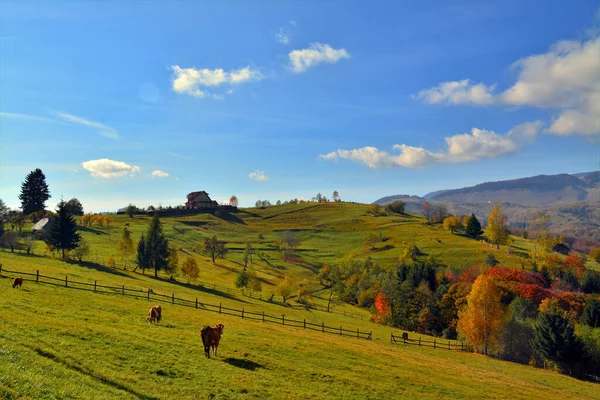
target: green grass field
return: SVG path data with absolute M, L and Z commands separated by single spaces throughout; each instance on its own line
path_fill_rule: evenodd
M 85 282 L 152 290 L 238 309 L 260 311 L 289 318 L 371 332 L 374 340 L 355 339 L 235 317 L 163 303 L 164 320 L 158 327 L 145 322 L 147 310 L 157 302 L 26 282 L 22 290 L 11 290 L 9 279 L 0 279 L 0 398 L 215 398 L 219 399 L 242 398 L 390 399 L 395 398 L 600 398 L 599 386 L 547 371 L 469 353 L 412 346 L 390 344 L 390 333 L 402 332 L 368 322 L 368 311 L 337 303 L 333 313 L 304 309 L 290 300 L 291 307 L 266 300 L 274 283 L 285 274 L 308 280 L 315 289 L 320 288 L 314 274 L 322 265 L 349 253 L 361 258 L 371 257 L 390 267 L 410 244 L 416 244 L 424 253 L 437 256 L 445 264 L 459 267 L 483 262 L 486 252 L 493 252 L 502 263 L 519 268 L 518 257 L 423 223 L 417 216 L 368 216 L 364 205 L 330 204 L 287 206 L 245 210 L 225 220 L 208 214 L 163 219 L 168 238 L 179 250 L 181 259 L 191 255 L 199 261 L 201 281 L 229 289 L 212 290 L 188 284 L 179 274 L 175 283 L 141 274 L 102 266 L 111 255 L 116 258 L 116 243 L 125 224 L 129 223 L 135 242 L 146 229 L 150 218 L 115 216 L 111 228 L 88 228 L 81 233 L 93 247 L 92 261 L 82 265 L 44 256 L 44 246 L 39 242 L 32 255 L 0 251 L 0 261 L 4 269 L 33 272 Z M 270 265 L 256 259 L 252 266 L 263 281 L 262 299 L 252 298 L 234 289 L 235 274 L 242 268 L 242 251 L 247 241 L 268 253 Z M 285 263 L 273 247 L 281 230 L 294 229 L 302 239 L 298 261 Z M 204 358 L 199 331 L 204 325 L 225 324 L 225 330 L 217 358 Z M 227 241 L 230 251 L 226 259 L 214 263 L 196 252 L 205 236 L 214 234 Z M 374 252 L 361 244 L 367 230 L 382 231 L 387 239 Z M 326 305 L 325 293 L 315 292 L 314 303 Z

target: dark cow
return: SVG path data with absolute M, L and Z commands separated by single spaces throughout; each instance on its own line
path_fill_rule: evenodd
M 404 332 L 402 335 L 402 339 L 405 341 L 409 340 L 408 335 L 408 333 Z
M 13 288 L 17 287 L 22 288 L 23 280 L 22 278 L 18 277 L 13 280 L 12 288 Z
M 200 334 L 203 342 L 205 354 L 206 358 L 210 358 L 210 348 L 212 347 L 214 356 L 218 355 L 217 354 L 217 350 L 220 340 L 222 333 L 223 335 L 224 325 L 222 324 L 218 324 L 214 327 L 206 326 L 202 329 Z
M 158 323 L 161 321 L 162 317 L 162 310 L 160 305 L 156 305 L 158 306 L 154 306 L 149 310 L 148 315 L 148 322 L 151 323 L 153 322 Z

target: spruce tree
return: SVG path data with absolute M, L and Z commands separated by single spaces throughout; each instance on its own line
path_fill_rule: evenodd
M 556 362 L 561 369 L 563 369 L 568 366 L 572 366 L 578 362 L 582 361 L 584 354 L 582 344 L 575 335 L 574 327 L 562 313 L 554 307 L 549 313 L 542 312 L 539 314 L 534 326 L 534 337 L 532 341 L 532 345 L 534 349 L 539 355 L 545 359 Z
M 148 266 L 154 269 L 155 277 L 158 277 L 158 271 L 162 269 L 167 269 L 168 267 L 169 249 L 168 242 L 164 235 L 162 225 L 157 214 L 155 214 L 151 222 L 146 239 L 145 250 L 148 262 Z
M 144 273 L 145 269 L 148 265 L 148 259 L 145 248 L 146 241 L 144 236 L 143 233 L 140 240 L 138 243 L 136 259 L 136 268 L 134 269 L 134 273 L 137 268 L 141 268 L 143 273 Z
M 25 180 L 22 184 L 19 198 L 21 201 L 21 207 L 24 214 L 27 215 L 33 212 L 39 211 L 43 211 L 45 207 L 45 203 L 51 196 L 43 172 L 38 168 L 28 174 Z
M 81 238 L 77 231 L 77 226 L 75 220 L 66 209 L 66 203 L 62 201 L 58 204 L 58 209 L 56 210 L 56 214 L 49 219 L 47 233 L 44 239 L 45 243 L 54 247 L 62 252 L 62 258 L 65 258 L 65 250 L 72 250 L 76 248 L 80 242 Z
M 466 228 L 466 235 L 472 238 L 475 238 L 481 234 L 482 232 L 481 225 L 477 218 L 476 218 L 474 214 L 472 214 L 468 221 Z

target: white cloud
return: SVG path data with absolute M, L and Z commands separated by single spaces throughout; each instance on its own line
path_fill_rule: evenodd
M 203 97 L 210 96 L 210 92 L 206 91 L 205 87 L 216 87 L 227 84 L 230 85 L 237 85 L 246 82 L 263 79 L 263 75 L 260 71 L 253 69 L 249 66 L 228 72 L 220 68 L 209 70 L 211 69 L 182 68 L 177 65 L 175 65 L 170 68 L 173 72 L 172 83 L 172 87 L 175 92 L 182 94 L 186 94 L 197 97 Z M 218 98 L 220 95 L 211 95 Z
M 540 120 L 532 122 L 528 122 L 518 125 L 514 127 L 508 132 L 506 136 L 512 139 L 519 141 L 523 140 L 531 142 L 537 135 L 543 126 L 545 124 Z
M 275 33 L 275 37 L 276 41 L 282 44 L 286 45 L 290 43 L 291 37 L 292 32 L 296 26 L 296 23 L 293 21 L 289 21 L 289 22 L 282 27 L 281 27 L 277 33 Z
M 0 118 L 5 119 L 3 118 L 17 119 L 28 120 L 44 122 L 56 123 L 57 121 L 48 118 L 40 117 L 32 115 L 16 113 L 12 113 L 0 112 Z
M 101 135 L 113 139 L 119 139 L 120 137 L 116 129 L 103 124 L 82 118 L 71 114 L 59 112 L 53 112 L 52 114 L 67 122 L 78 124 L 94 128 L 99 129 Z
M 392 154 L 380 150 L 375 147 L 369 146 L 353 150 L 345 150 L 339 149 L 335 152 L 320 155 L 319 158 L 332 161 L 341 158 L 364 164 L 372 168 L 385 168 L 406 167 L 411 168 L 424 167 L 436 163 L 444 164 L 473 161 L 481 159 L 493 158 L 512 153 L 518 149 L 518 143 L 507 135 L 501 135 L 494 132 L 473 128 L 470 133 L 460 134 L 445 138 L 447 148 L 446 152 L 433 152 L 420 147 L 415 147 L 404 144 L 396 144 L 391 148 L 400 154 Z
M 256 170 L 249 174 L 249 178 L 258 181 L 264 181 L 268 179 L 268 176 L 265 175 L 264 171 Z
M 516 82 L 497 96 L 492 93 L 496 85 L 473 84 L 468 80 L 441 83 L 436 87 L 419 92 L 416 97 L 428 103 L 468 104 L 477 105 L 492 104 L 518 106 L 530 106 L 557 110 L 546 133 L 561 135 L 569 135 L 573 134 L 592 135 L 600 134 L 600 35 L 583 42 L 571 41 L 562 41 L 555 44 L 546 53 L 527 56 L 513 63 L 511 69 L 517 72 Z
M 349 59 L 350 55 L 344 48 L 336 49 L 327 44 L 313 43 L 307 49 L 295 50 L 289 53 L 290 67 L 295 73 L 300 73 L 323 62 L 328 63 L 335 63 L 342 59 Z
M 93 177 L 110 178 L 114 178 L 126 176 L 133 176 L 138 172 L 140 172 L 140 167 L 129 165 L 123 162 L 111 160 L 105 158 L 105 159 L 92 160 L 81 163 L 82 167 L 90 172 Z
M 165 172 L 158 170 L 154 170 L 151 174 L 152 177 L 155 178 L 164 178 L 169 176 L 169 174 Z
M 416 97 L 430 104 L 446 103 L 449 104 L 468 104 L 483 105 L 493 103 L 494 99 L 492 93 L 496 86 L 487 86 L 481 83 L 477 84 L 473 84 L 467 79 L 460 81 L 454 81 L 444 82 L 432 88 L 425 90 L 419 92 Z

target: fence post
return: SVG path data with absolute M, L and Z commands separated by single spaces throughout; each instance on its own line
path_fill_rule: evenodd
M 123 284 L 122 287 L 122 295 L 125 295 L 125 289 Z
M 174 293 L 172 293 L 172 304 L 174 304 Z
M 244 308 L 242 308 L 241 315 L 242 320 L 244 317 Z
M 305 330 L 306 328 L 306 321 L 304 318 L 303 322 L 303 326 Z
M 463 347 L 464 345 L 464 341 L 461 341 L 461 351 L 464 351 Z
M 39 281 L 39 270 L 36 270 L 36 283 L 40 282 Z
M 344 335 L 342 333 L 342 326 L 340 326 L 340 336 Z
M 265 313 L 263 310 L 262 317 L 262 322 L 266 321 L 265 320 Z
M 419 346 L 421 346 L 421 337 L 419 337 Z
M 149 287 L 147 294 L 147 299 L 150 300 L 150 296 L 151 290 Z
M 221 311 L 222 306 L 220 302 L 219 307 L 219 313 L 220 315 Z
M 357 328 L 357 338 L 359 338 L 360 337 L 359 328 Z
M 451 350 L 451 348 L 450 339 L 448 342 L 448 349 Z
M 66 275 L 65 278 L 65 287 L 68 287 L 68 275 Z
M 322 322 L 322 330 L 323 334 L 325 331 L 324 326 L 324 322 Z
M 406 344 L 406 336 L 403 335 L 403 343 Z
M 282 324 L 285 325 L 285 315 L 282 314 Z
M 95 280 L 94 283 L 94 292 L 96 292 L 97 288 L 97 280 Z
M 2 265 L 0 262 L 0 277 L 2 274 Z
M 213 284 L 213 289 L 216 290 L 216 284 Z
M 389 334 L 391 335 L 390 339 L 390 343 L 392 343 L 393 345 L 394 341 L 394 336 L 392 332 Z
M 198 307 L 198 298 L 196 298 L 195 308 L 197 309 Z
M 434 344 L 433 342 L 434 346 L 433 344 L 434 350 L 436 347 L 436 338 L 434 338 Z

